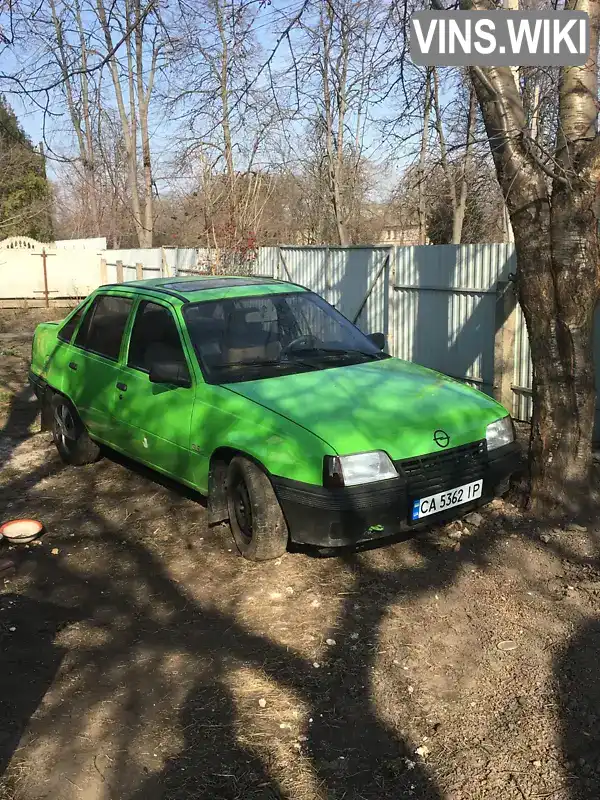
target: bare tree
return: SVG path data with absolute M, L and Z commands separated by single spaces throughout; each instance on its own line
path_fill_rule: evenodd
M 200 4 L 179 0 L 179 17 L 176 35 L 175 68 L 170 92 L 165 98 L 173 112 L 183 123 L 181 163 L 184 169 L 201 165 L 201 170 L 195 170 L 195 188 L 208 202 L 203 202 L 204 230 L 216 241 L 233 249 L 243 247 L 254 234 L 270 181 L 259 163 L 265 156 L 274 119 L 281 123 L 281 114 L 264 97 L 264 86 L 258 81 L 261 50 L 252 31 L 260 6 L 242 1 L 204 0 Z
M 459 245 L 462 241 L 462 235 L 466 210 L 468 191 L 468 185 L 473 149 L 475 130 L 476 108 L 476 98 L 474 88 L 470 85 L 466 135 L 466 141 L 459 182 L 459 190 L 455 205 L 453 208 L 453 223 L 452 242 Z
M 103 0 L 97 0 L 95 9 L 105 43 L 107 53 L 115 53 L 109 58 L 108 63 L 121 126 L 124 145 L 127 156 L 130 203 L 135 229 L 140 247 L 151 247 L 153 235 L 153 183 L 149 125 L 149 106 L 160 55 L 165 46 L 166 39 L 158 9 L 152 0 L 152 13 L 148 14 L 139 0 L 124 0 L 123 8 L 111 7 L 109 16 Z M 115 39 L 128 30 L 133 32 L 125 38 L 125 58 L 120 60 L 115 52 Z M 142 166 L 142 179 L 139 172 L 138 137 L 141 142 Z
M 296 76 L 299 109 L 305 109 L 304 118 L 321 139 L 327 174 L 327 192 L 339 243 L 344 246 L 350 244 L 349 221 L 354 214 L 361 169 L 368 157 L 368 147 L 364 128 L 369 124 L 371 104 L 376 100 L 388 62 L 382 43 L 383 31 L 389 10 L 377 0 L 312 0 L 299 26 L 302 37 L 301 44 L 295 52 L 292 68 Z
M 95 157 L 93 137 L 94 124 L 90 104 L 90 75 L 88 71 L 88 32 L 84 29 L 80 0 L 74 0 L 73 4 L 58 3 L 61 0 L 48 0 L 55 40 L 50 42 L 50 49 L 56 59 L 62 78 L 61 90 L 65 96 L 68 114 L 75 134 L 78 147 L 78 153 L 83 175 L 82 190 L 82 199 L 90 212 L 91 224 L 89 231 L 92 235 L 100 235 L 100 228 L 95 171 Z M 77 43 L 70 43 L 68 32 L 72 25 L 77 33 Z M 77 75 L 73 75 L 72 68 L 75 63 L 80 67 Z
M 430 130 L 430 118 L 432 99 L 432 89 L 431 84 L 432 70 L 427 67 L 425 77 L 423 107 L 423 121 L 421 137 L 421 143 L 417 173 L 418 207 L 419 244 L 424 245 L 427 241 L 427 228 L 425 194 L 425 178 L 428 149 Z M 443 147 L 443 158 L 446 162 L 445 145 L 442 137 L 439 144 Z
M 95 194 L 99 228 L 111 247 L 134 247 L 139 245 L 132 213 L 129 186 L 128 161 L 124 145 L 120 121 L 114 112 L 103 109 L 93 132 L 93 144 L 95 155 Z M 55 209 L 57 238 L 83 238 L 90 235 L 90 208 L 85 204 L 90 192 L 87 180 L 77 161 L 68 161 L 57 166 L 57 179 L 55 183 Z
M 449 161 L 441 104 L 440 106 L 439 77 L 438 70 L 434 66 L 432 70 L 433 78 L 433 102 L 435 114 L 435 123 L 440 151 L 440 161 L 445 177 L 448 190 L 452 213 L 452 243 L 461 244 L 462 231 L 466 209 L 468 189 L 468 178 L 473 146 L 475 123 L 475 110 L 476 102 L 473 88 L 469 87 L 469 97 L 467 113 L 466 139 L 463 157 L 457 166 Z

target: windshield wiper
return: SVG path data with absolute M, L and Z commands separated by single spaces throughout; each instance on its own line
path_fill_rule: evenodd
M 229 362 L 216 365 L 210 368 L 220 370 L 239 367 L 248 368 L 275 367 L 293 367 L 298 364 L 311 369 L 316 369 L 315 365 L 295 359 L 293 361 L 276 359 L 266 360 L 258 359 Z
M 227 368 L 243 366 L 243 367 L 264 366 L 272 366 L 281 363 L 279 360 L 250 359 L 252 360 L 243 360 L 232 362 L 226 362 L 212 366 L 212 368 L 222 369 Z
M 324 357 L 333 356 L 360 356 L 376 360 L 381 360 L 389 357 L 384 353 L 370 353 L 354 348 L 340 348 L 318 347 L 312 347 L 308 348 L 303 348 L 297 351 L 300 354 L 316 354 Z M 294 352 L 293 349 L 287 356 L 294 356 Z

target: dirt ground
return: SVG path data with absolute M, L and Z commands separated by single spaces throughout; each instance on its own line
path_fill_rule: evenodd
M 237 554 L 226 526 L 208 529 L 202 500 L 113 455 L 82 469 L 62 466 L 47 434 L 36 433 L 36 407 L 24 385 L 30 346 L 28 337 L 0 338 L 0 518 L 36 517 L 47 527 L 39 544 L 14 550 L 0 544 L 0 559 L 15 560 L 17 573 L 0 583 L 0 800 L 274 800 L 406 799 L 445 800 L 507 799 L 598 800 L 600 796 L 600 539 L 596 528 L 541 531 L 508 503 L 497 502 L 463 530 L 445 528 L 385 547 L 324 558 L 313 552 L 295 552 L 265 566 L 246 562 Z

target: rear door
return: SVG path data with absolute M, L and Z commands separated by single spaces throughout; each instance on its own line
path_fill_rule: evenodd
M 178 479 L 193 483 L 193 464 L 196 456 L 190 452 L 190 429 L 195 395 L 194 376 L 182 341 L 179 323 L 170 306 L 157 300 L 142 299 L 136 308 L 127 349 L 116 382 L 115 420 L 120 429 L 124 448 L 129 455 Z M 154 358 L 181 363 L 187 371 L 192 383 L 190 387 L 181 387 L 150 382 L 149 373 Z
M 115 384 L 118 374 L 118 363 L 125 332 L 134 301 L 134 296 L 108 294 L 97 294 L 88 308 L 70 347 L 64 370 L 63 390 L 74 403 L 83 421 L 90 433 L 107 442 L 118 446 L 113 415 L 115 400 Z
M 60 327 L 57 334 L 57 340 L 54 346 L 45 346 L 37 340 L 39 335 L 36 331 L 36 338 L 34 348 L 38 352 L 34 354 L 35 362 L 32 361 L 32 369 L 45 377 L 53 388 L 68 393 L 66 386 L 70 383 L 68 364 L 72 360 L 74 335 L 89 304 L 89 298 L 75 310 Z

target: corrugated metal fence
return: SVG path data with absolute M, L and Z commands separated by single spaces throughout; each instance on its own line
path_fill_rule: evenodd
M 499 328 L 507 323 L 514 328 L 514 350 L 510 359 L 512 399 L 508 404 L 515 419 L 528 420 L 531 414 L 532 370 L 527 330 L 518 305 L 508 321 L 499 312 L 500 297 L 516 268 L 514 244 L 478 244 L 401 247 L 260 247 L 251 269 L 254 274 L 298 283 L 320 294 L 365 332 L 381 331 L 387 334 L 390 354 L 437 370 L 469 383 L 491 395 L 497 382 L 496 346 Z M 178 248 L 157 248 L 153 250 L 106 251 L 107 266 L 122 261 L 124 280 L 135 279 L 135 263 L 143 263 L 143 277 L 196 273 L 215 263 L 212 251 Z M 595 328 L 596 363 L 600 368 L 600 315 Z M 596 430 L 600 431 L 600 406 L 596 412 Z
M 394 324 L 391 338 L 396 356 L 416 362 L 466 381 L 492 395 L 494 384 L 494 352 L 499 281 L 505 283 L 516 265 L 513 246 L 504 244 L 492 245 L 426 246 L 395 248 L 395 276 L 391 301 Z
M 366 332 L 381 331 L 387 334 L 390 354 L 426 366 L 465 381 L 492 395 L 494 385 L 494 361 L 499 285 L 504 286 L 516 268 L 514 246 L 510 244 L 391 247 L 295 247 L 261 248 L 254 273 L 299 283 L 320 294 Z M 512 409 L 517 412 L 521 407 L 515 402 Z M 517 340 L 522 348 L 522 337 Z

